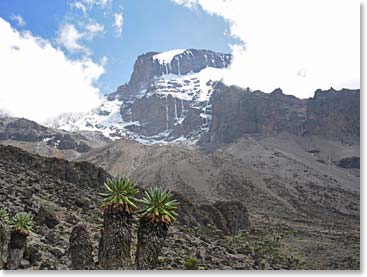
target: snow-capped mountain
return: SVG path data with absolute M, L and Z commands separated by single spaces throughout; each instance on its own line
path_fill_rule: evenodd
M 106 97 L 101 106 L 87 113 L 79 114 L 66 114 L 49 123 L 50 127 L 72 131 L 84 130 L 95 131 L 100 131 L 107 137 L 114 139 L 123 137 L 134 139 L 142 143 L 150 144 L 187 141 L 194 142 L 204 133 L 208 131 L 211 118 L 211 105 L 210 101 L 213 89 L 212 84 L 223 77 L 224 71 L 231 61 L 231 55 L 218 53 L 212 51 L 191 49 L 187 50 L 178 49 L 160 53 L 150 52 L 140 56 L 136 60 L 130 81 Z

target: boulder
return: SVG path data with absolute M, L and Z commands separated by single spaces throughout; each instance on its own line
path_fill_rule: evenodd
M 40 223 L 38 224 L 46 225 L 47 227 L 52 229 L 53 228 L 60 223 L 60 222 L 57 217 L 56 214 L 53 209 L 49 206 L 41 205 L 41 206 L 37 215 L 36 220 Z

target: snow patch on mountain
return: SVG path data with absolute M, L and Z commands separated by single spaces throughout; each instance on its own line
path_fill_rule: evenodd
M 83 130 L 92 131 L 99 131 L 103 133 L 106 137 L 113 139 L 117 139 L 122 137 L 124 131 L 124 127 L 130 125 L 139 124 L 136 122 L 125 122 L 122 118 L 120 113 L 120 109 L 122 102 L 117 100 L 111 101 L 107 101 L 107 98 L 101 106 L 86 113 L 70 114 L 64 114 L 60 116 L 55 120 L 46 125 L 50 126 L 49 127 L 66 130 L 67 131 L 79 131 Z
M 148 93 L 147 96 L 148 98 L 151 94 L 166 95 L 170 95 L 175 98 L 180 100 L 189 101 L 202 102 L 209 101 L 212 91 L 212 82 L 221 80 L 223 77 L 226 69 L 221 69 L 209 67 L 202 70 L 198 73 L 192 73 L 185 75 L 165 74 L 160 77 L 155 79 L 154 84 L 156 88 L 154 91 Z
M 153 56 L 153 60 L 157 60 L 162 64 L 169 64 L 175 56 L 183 53 L 184 51 L 185 53 L 185 49 L 174 49 L 176 50 L 172 50 L 160 53 Z
M 80 131 L 84 130 L 91 131 L 100 131 L 107 137 L 113 140 L 121 138 L 129 138 L 144 144 L 159 144 L 188 142 L 190 139 L 183 136 L 176 138 L 170 138 L 170 130 L 166 130 L 156 135 L 148 137 L 137 134 L 125 128 L 132 125 L 141 126 L 140 122 L 131 120 L 127 121 L 122 118 L 120 110 L 125 101 L 118 100 L 108 101 L 106 98 L 101 106 L 86 113 L 72 114 L 63 114 L 47 125 L 52 128 L 61 129 L 68 131 Z M 135 94 L 135 99 L 140 99 L 144 97 L 150 97 L 155 94 L 164 97 L 171 96 L 178 100 L 176 105 L 183 105 L 183 101 L 190 101 L 193 107 L 201 110 L 200 115 L 207 123 L 211 118 L 209 101 L 212 93 L 212 83 L 221 79 L 226 69 L 221 69 L 208 67 L 197 73 L 192 73 L 185 75 L 166 74 L 152 80 L 152 90 L 142 89 Z M 182 111 L 181 116 L 175 115 L 175 125 L 182 124 L 185 118 Z M 206 124 L 201 131 L 206 132 L 208 128 Z

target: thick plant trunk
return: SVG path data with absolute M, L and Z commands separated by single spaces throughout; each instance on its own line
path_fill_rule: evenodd
M 131 214 L 120 208 L 115 208 L 110 205 L 105 208 L 103 217 L 104 217 L 103 229 L 101 239 L 99 245 L 99 251 L 98 255 L 99 261 L 99 266 L 103 269 L 108 269 L 112 270 L 121 269 L 131 269 L 132 265 L 131 258 Z
M 136 254 L 135 261 L 137 269 L 144 270 L 148 270 L 155 269 L 159 264 L 158 257 L 161 255 L 163 246 L 164 246 L 164 241 L 167 236 L 168 232 L 168 225 L 163 223 L 151 223 L 143 218 L 140 221 L 138 233 L 138 241 Z
M 0 269 L 3 269 L 4 267 L 5 250 L 6 244 L 6 228 L 4 223 L 0 222 Z
M 26 251 L 27 237 L 28 235 L 18 231 L 12 231 L 11 234 L 10 241 L 8 247 L 7 269 L 12 270 L 18 269 L 21 261 L 24 255 L 25 249 Z
M 69 240 L 70 245 L 69 251 L 72 263 L 72 269 L 77 270 L 85 270 L 94 269 L 93 252 L 93 248 L 91 240 L 89 234 L 85 225 L 79 224 L 74 227 L 71 233 Z

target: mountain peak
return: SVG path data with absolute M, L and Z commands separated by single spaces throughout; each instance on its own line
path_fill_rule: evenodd
M 181 54 L 182 53 L 186 51 L 183 49 L 173 49 L 175 50 L 165 51 L 167 52 L 162 52 L 153 56 L 153 60 L 157 60 L 162 64 L 167 64 L 171 63 L 172 59 L 177 55 Z

